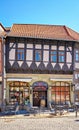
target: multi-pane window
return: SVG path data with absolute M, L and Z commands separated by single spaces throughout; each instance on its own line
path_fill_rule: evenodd
M 29 95 L 30 97 L 29 92 L 29 84 L 25 82 L 21 82 L 17 81 L 15 82 L 11 82 L 9 85 L 9 103 L 14 104 L 18 103 L 17 102 L 20 104 L 26 103 L 25 102 L 28 98 L 29 100 Z
M 24 60 L 24 49 L 18 49 L 17 52 L 17 60 Z
M 59 51 L 58 55 L 59 53 L 58 57 L 59 55 L 59 62 L 64 62 L 65 60 L 65 55 L 64 51 Z
M 56 86 L 52 86 L 51 93 L 52 102 L 56 104 L 63 103 L 64 104 L 68 101 L 70 101 L 70 89 L 69 84 L 68 86 L 65 82 L 63 86 L 61 85 L 63 84 L 59 83 L 59 86 L 54 85 Z
M 42 54 L 41 50 L 35 50 L 35 61 L 41 61 L 42 59 Z
M 79 51 L 77 50 L 76 49 L 75 60 L 78 61 L 79 61 Z
M 51 62 L 56 62 L 57 60 L 57 51 L 51 51 Z

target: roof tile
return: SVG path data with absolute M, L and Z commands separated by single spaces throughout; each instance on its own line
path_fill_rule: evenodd
M 66 40 L 79 40 L 79 33 L 78 33 L 71 29 L 65 26 L 57 25 L 48 25 L 34 24 L 13 24 L 13 25 L 9 33 L 8 32 L 8 36 L 22 37 L 26 37 L 39 38 L 51 39 Z

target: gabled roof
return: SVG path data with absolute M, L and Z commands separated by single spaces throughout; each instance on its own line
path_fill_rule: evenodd
M 5 31 L 5 30 L 4 26 L 0 23 L 1 28 L 2 26 L 3 31 Z
M 0 32 L 0 37 L 4 36 L 8 35 L 7 34 L 10 30 L 10 28 L 9 27 L 5 28 L 4 27 L 0 22 L 1 31 Z
M 13 24 L 13 25 L 10 31 L 7 35 L 8 36 L 17 37 L 21 37 L 36 38 L 51 39 L 62 40 L 66 40 L 75 41 L 73 40 L 78 41 L 79 39 L 79 33 L 78 33 L 71 29 L 65 26 L 57 25 L 49 25 L 33 24 Z

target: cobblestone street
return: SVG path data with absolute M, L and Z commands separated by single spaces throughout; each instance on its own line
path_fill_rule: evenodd
M 79 130 L 79 117 L 75 118 L 77 117 L 62 117 L 46 118 L 31 118 L 24 116 L 26 117 L 22 116 L 24 117 L 16 117 L 16 116 L 12 118 L 1 118 L 0 121 L 0 129 L 3 130 L 45 130 L 43 129 L 48 130 Z

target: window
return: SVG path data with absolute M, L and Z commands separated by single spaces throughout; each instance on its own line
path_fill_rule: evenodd
M 64 104 L 68 101 L 70 101 L 70 89 L 69 84 L 64 83 L 64 87 L 61 82 L 58 83 L 61 85 L 57 86 L 56 87 L 57 83 L 55 86 L 52 86 L 51 93 L 51 99 L 53 103 L 57 104 L 61 103 L 62 104 L 63 103 Z M 67 85 L 68 85 L 68 86 L 67 87 Z
M 24 60 L 24 49 L 18 49 L 17 52 L 17 60 Z
M 59 51 L 59 62 L 64 62 L 65 58 L 65 54 L 64 51 Z
M 79 51 L 77 49 L 76 51 L 75 60 L 78 61 L 79 61 Z
M 23 104 L 26 99 L 29 99 L 30 94 L 29 96 L 30 93 L 28 92 L 30 92 L 29 89 L 29 84 L 27 82 L 23 82 L 15 81 L 16 82 L 11 82 L 9 85 L 9 102 L 12 104 L 14 104 L 18 102 L 19 104 Z
M 36 50 L 35 53 L 35 61 L 41 61 L 42 59 L 42 57 L 41 50 Z
M 57 60 L 57 51 L 51 51 L 51 62 L 56 62 Z

